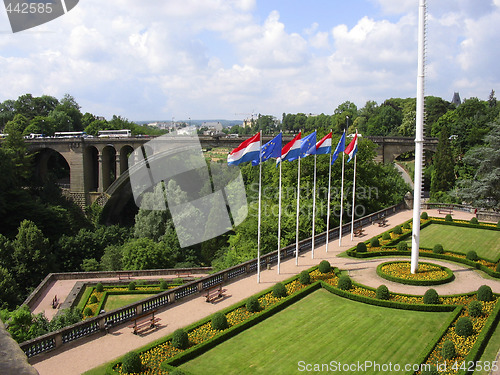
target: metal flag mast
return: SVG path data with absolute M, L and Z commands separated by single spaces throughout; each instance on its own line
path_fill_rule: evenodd
M 296 255 L 295 253 L 296 259 L 296 265 L 298 265 L 299 244 L 299 218 L 300 198 L 300 164 L 301 156 L 299 152 L 298 161 L 298 172 L 297 193 L 297 198 L 296 219 Z
M 278 246 L 277 244 L 278 250 L 278 260 L 277 273 L 280 274 L 280 266 L 281 260 L 280 253 L 281 253 L 280 249 L 281 233 L 281 211 L 282 189 L 282 160 L 280 160 L 279 165 L 279 204 L 278 225 Z M 281 147 L 280 149 L 280 154 L 281 152 Z M 280 156 L 281 158 L 281 153 Z
M 331 148 L 330 153 L 329 168 L 328 189 L 328 194 L 327 211 L 327 215 L 326 242 L 326 246 L 325 248 L 327 254 L 328 252 L 329 235 L 330 227 L 330 221 L 331 191 L 331 180 L 332 160 L 332 152 L 333 150 Z M 334 134 L 331 128 L 330 133 Z
M 312 252 L 311 250 L 312 259 L 314 259 L 315 241 L 315 217 L 316 197 L 316 169 L 317 155 L 315 152 L 314 157 L 314 167 L 313 188 L 313 193 L 312 224 Z M 313 146 L 316 147 L 316 144 Z
M 424 92 L 425 70 L 425 52 L 426 30 L 426 0 L 419 0 L 419 7 L 418 42 L 418 63 L 417 86 L 416 109 L 416 125 L 415 148 L 415 164 L 413 213 L 411 263 L 411 273 L 415 274 L 418 270 L 419 252 L 420 222 L 421 199 L 422 189 L 423 157 L 423 147 L 424 141 L 423 137 L 424 115 L 424 104 L 425 96 Z
M 258 243 L 257 266 L 257 282 L 260 283 L 260 251 L 261 217 L 261 198 L 262 170 L 262 131 L 260 131 L 259 138 L 259 186 L 258 209 Z

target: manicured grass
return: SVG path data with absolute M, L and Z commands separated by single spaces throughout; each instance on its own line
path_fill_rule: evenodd
M 445 250 L 460 252 L 465 254 L 471 250 L 475 250 L 480 257 L 496 262 L 500 259 L 500 231 L 496 231 L 484 229 L 457 227 L 445 225 L 431 224 L 421 230 L 420 237 L 420 247 L 432 248 L 438 243 L 442 245 Z
M 333 361 L 350 364 L 359 361 L 375 361 L 380 364 L 389 363 L 405 365 L 414 363 L 423 349 L 441 328 L 451 313 L 419 312 L 384 308 L 352 301 L 332 294 L 325 290 L 318 290 L 274 316 L 243 332 L 180 367 L 194 374 L 287 374 L 298 373 L 298 362 L 327 364 Z M 374 374 L 378 372 L 368 371 L 365 374 Z
M 108 295 L 104 308 L 107 312 L 115 309 L 147 298 L 156 295 L 155 293 L 151 294 L 141 294 L 119 295 Z
M 498 324 L 489 341 L 480 359 L 481 363 L 487 362 L 491 365 L 493 361 L 495 361 L 498 353 L 500 349 L 500 324 Z M 473 374 L 476 375 L 489 375 L 490 371 L 483 370 L 479 371 L 475 370 Z M 500 362 L 496 364 L 500 367 Z

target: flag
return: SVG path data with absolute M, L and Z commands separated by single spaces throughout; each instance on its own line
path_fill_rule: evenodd
M 332 137 L 332 132 L 330 132 L 319 141 L 316 144 L 316 154 L 329 154 L 331 153 Z
M 278 158 L 281 156 L 282 142 L 282 134 L 281 132 L 270 141 L 263 145 L 261 149 L 261 155 L 260 157 L 262 162 L 266 161 L 270 158 Z M 252 165 L 256 166 L 259 164 L 259 160 L 255 160 L 257 161 L 252 161 Z
M 281 157 L 277 159 L 277 163 L 278 163 L 283 160 L 293 161 L 297 159 L 300 155 L 301 147 L 301 133 L 300 131 L 298 135 L 294 137 L 294 139 L 284 146 L 281 152 Z
M 347 147 L 346 147 L 344 151 L 348 156 L 349 154 L 349 158 L 347 162 L 351 161 L 357 152 L 357 141 L 358 135 L 356 130 L 356 133 L 354 137 Z
M 309 155 L 313 155 L 316 154 L 316 131 L 314 131 L 314 132 L 305 137 L 301 140 L 301 143 L 300 150 L 301 148 L 300 157 L 303 158 Z
M 332 164 L 336 161 L 340 153 L 344 151 L 345 149 L 345 131 L 344 131 L 342 136 L 340 139 L 332 156 Z
M 257 165 L 259 160 L 260 154 L 260 132 L 248 139 L 243 142 L 228 155 L 228 165 L 238 165 L 242 163 L 252 161 L 252 162 L 257 161 Z

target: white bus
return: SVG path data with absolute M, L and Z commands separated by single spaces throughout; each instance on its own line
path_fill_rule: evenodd
M 55 138 L 76 138 L 85 137 L 87 133 L 83 132 L 55 132 L 54 135 Z
M 7 137 L 8 135 L 9 134 L 1 133 L 0 134 L 0 139 L 3 139 Z
M 23 137 L 26 139 L 34 139 L 43 138 L 45 137 L 41 134 L 31 133 L 30 134 Z
M 114 138 L 131 137 L 131 130 L 129 129 L 122 129 L 120 130 L 102 130 L 98 132 L 98 137 L 103 138 Z

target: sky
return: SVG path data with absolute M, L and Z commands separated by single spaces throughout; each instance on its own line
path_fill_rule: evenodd
M 81 111 L 110 118 L 115 114 L 133 120 L 243 119 L 257 113 L 273 115 L 281 119 L 283 113 L 332 114 L 340 104 L 350 100 L 361 109 L 370 99 L 380 104 L 387 98 L 416 97 L 417 60 L 418 0 L 81 0 L 76 7 L 63 16 L 37 27 L 12 34 L 6 10 L 0 7 L 0 101 L 14 99 L 26 93 L 38 96 L 45 94 L 61 98 L 68 92 L 81 106 Z M 491 90 L 500 90 L 500 0 L 427 0 L 426 95 L 433 95 L 451 101 L 454 92 L 459 92 L 462 99 L 475 97 L 486 101 Z

